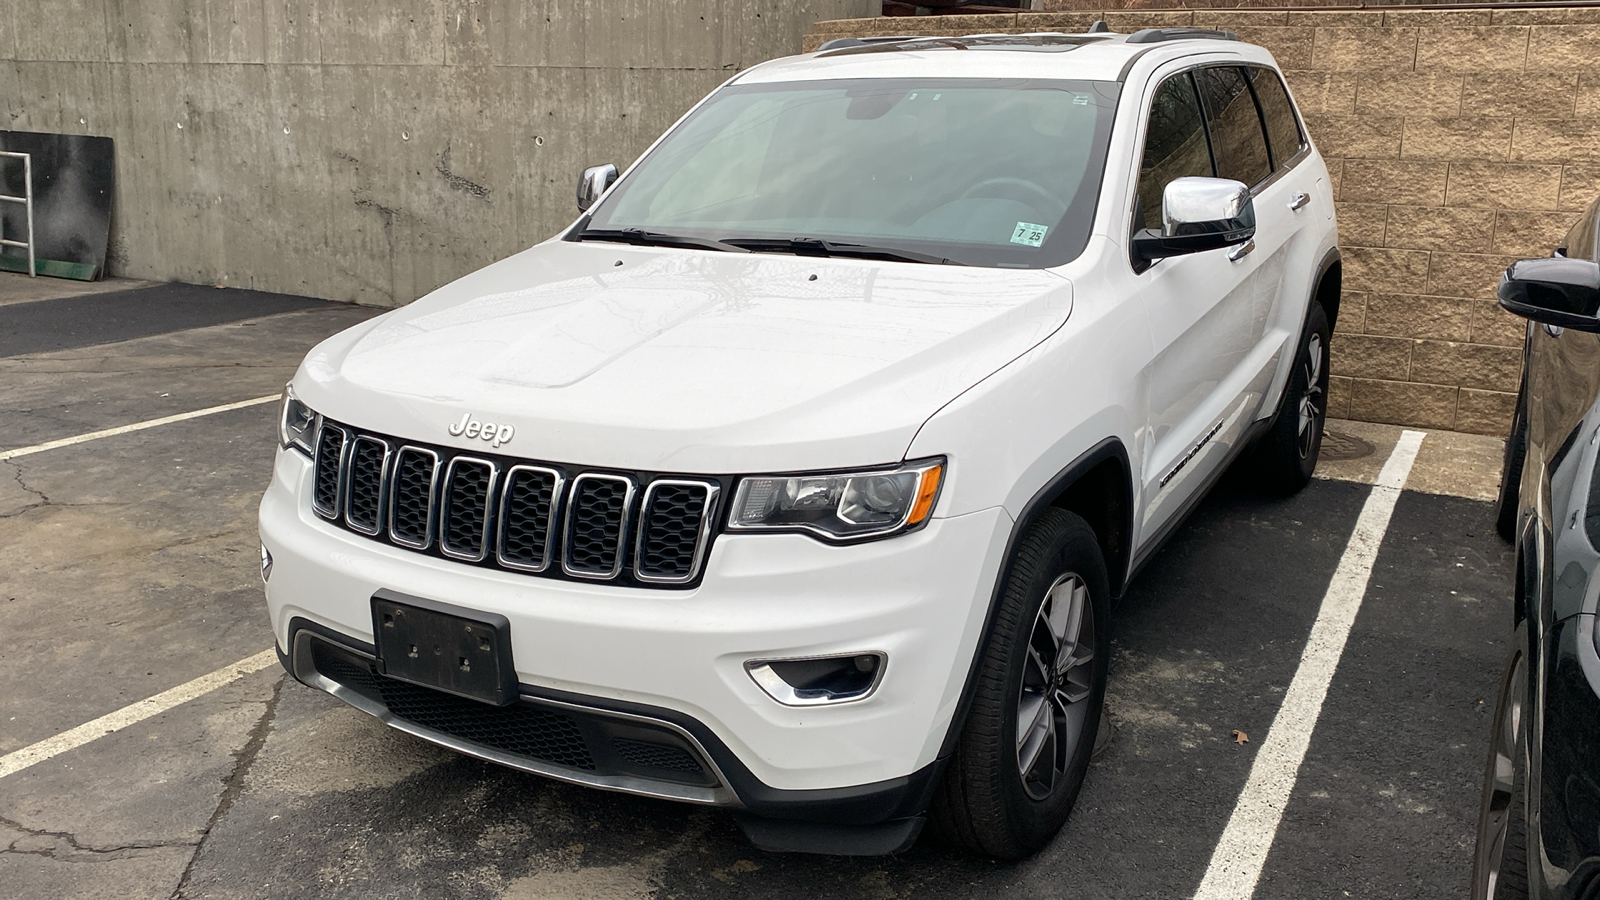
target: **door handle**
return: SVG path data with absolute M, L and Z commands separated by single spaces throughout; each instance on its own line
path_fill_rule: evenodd
M 1303 208 L 1309 204 L 1311 199 L 1309 194 L 1302 192 L 1296 192 L 1291 198 L 1288 205 L 1291 210 L 1297 211 Z
M 1253 238 L 1231 250 L 1227 255 L 1229 260 L 1236 262 L 1248 255 L 1256 248 L 1256 242 Z

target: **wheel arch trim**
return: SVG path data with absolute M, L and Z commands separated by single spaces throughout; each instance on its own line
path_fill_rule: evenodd
M 1328 249 L 1323 255 L 1317 266 L 1316 274 L 1312 282 L 1312 292 L 1309 302 L 1320 302 L 1319 298 L 1323 295 L 1323 287 L 1330 276 L 1338 279 L 1342 294 L 1342 254 L 1337 246 Z M 1339 309 L 1339 298 L 1336 294 L 1334 305 L 1330 308 L 1324 303 L 1324 309 L 1328 316 L 1330 331 L 1336 327 Z
M 1117 559 L 1106 559 L 1113 597 L 1120 596 L 1127 582 L 1131 559 L 1131 534 L 1133 515 L 1133 487 L 1129 455 L 1121 440 L 1115 437 L 1108 437 L 1094 445 L 1044 483 L 1023 506 L 1020 512 L 1012 521 L 999 568 L 996 573 L 982 627 L 968 660 L 968 669 L 959 699 L 936 758 L 941 764 L 952 755 L 973 699 L 982 650 L 994 627 L 994 621 L 1006 583 L 1011 573 L 1011 562 L 1015 549 L 1023 534 L 1044 510 L 1051 508 L 1075 485 L 1108 462 L 1120 467 L 1124 542 Z

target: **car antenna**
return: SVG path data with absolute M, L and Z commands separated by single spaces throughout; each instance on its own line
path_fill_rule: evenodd
M 1086 33 L 1094 34 L 1103 33 L 1108 33 L 1112 30 L 1104 19 L 1096 21 L 1088 28 Z

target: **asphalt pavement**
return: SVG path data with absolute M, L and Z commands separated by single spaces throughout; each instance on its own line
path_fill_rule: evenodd
M 1375 447 L 1367 458 L 1326 462 L 1320 478 L 1293 499 L 1255 496 L 1244 472 L 1226 480 L 1138 578 L 1117 610 L 1108 705 L 1113 738 L 1091 770 L 1073 818 L 1048 850 L 1020 864 L 976 859 L 926 839 L 898 858 L 838 859 L 759 852 L 723 812 L 572 787 L 466 758 L 400 733 L 286 677 L 275 663 L 123 726 L 73 730 L 268 650 L 272 641 L 260 589 L 254 515 L 275 451 L 272 402 L 51 447 L 0 462 L 0 882 L 0 895 L 23 897 L 793 898 L 990 897 L 1182 898 L 1195 895 L 1298 667 L 1321 603 L 1398 429 L 1334 422 Z M 1256 898 L 1463 897 L 1492 696 L 1509 635 L 1511 552 L 1492 532 L 1493 440 L 1431 433 L 1399 498 L 1263 869 Z M 379 311 L 295 298 L 188 286 L 138 286 L 131 290 L 0 304 L 0 454 L 274 395 L 314 343 Z M 15 771 L 5 761 L 40 746 L 56 752 Z M 26 289 L 4 274 L 0 297 Z

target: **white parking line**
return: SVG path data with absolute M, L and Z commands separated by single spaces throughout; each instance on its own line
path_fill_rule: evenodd
M 152 717 L 277 663 L 275 650 L 267 650 L 228 666 L 34 744 L 22 748 L 0 757 L 0 778 L 6 777 L 51 758 Z
M 214 414 L 274 402 L 280 399 L 280 394 L 272 395 L 188 412 L 106 429 L 12 450 L 0 450 L 0 461 L 8 460 L 116 435 L 129 433 Z
M 1374 562 L 1425 433 L 1404 431 L 1373 486 L 1327 590 L 1297 670 L 1277 714 L 1257 754 L 1249 776 L 1196 893 L 1195 900 L 1243 900 L 1253 895 L 1305 755 L 1325 698 L 1368 585 Z

